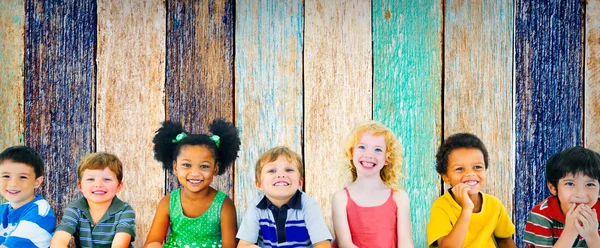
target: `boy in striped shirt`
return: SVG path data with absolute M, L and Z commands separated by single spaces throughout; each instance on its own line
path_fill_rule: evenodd
M 78 199 L 67 206 L 61 221 L 52 240 L 51 247 L 68 247 L 69 242 L 74 236 L 76 247 L 102 247 L 134 247 L 130 244 L 135 240 L 135 215 L 131 206 L 115 196 L 123 187 L 122 179 L 123 175 L 122 163 L 116 156 L 106 153 L 93 153 L 83 158 L 78 168 L 78 186 L 84 197 Z
M 600 247 L 600 238 L 599 219 L 597 211 L 600 210 L 600 203 L 598 199 L 600 191 L 600 155 L 593 151 L 580 147 L 572 147 L 554 155 L 549 158 L 546 165 L 546 175 L 547 185 L 552 195 L 535 206 L 529 214 L 525 229 L 524 242 L 530 247 Z

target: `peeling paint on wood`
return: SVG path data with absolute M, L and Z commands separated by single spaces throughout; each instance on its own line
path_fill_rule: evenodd
M 391 129 L 402 142 L 404 152 L 403 177 L 399 182 L 407 192 L 410 199 L 414 247 L 427 247 L 427 239 L 424 235 L 429 219 L 431 205 L 439 195 L 440 189 L 439 176 L 435 168 L 435 154 L 441 138 L 441 97 L 442 53 L 441 40 L 442 18 L 442 2 L 425 0 L 415 1 L 398 1 L 374 0 L 373 6 L 374 102 L 374 119 L 380 121 Z
M 64 209 L 67 205 L 81 195 L 77 187 L 77 166 L 81 158 L 94 150 L 94 103 L 95 67 L 94 63 L 96 36 L 96 1 L 80 1 L 68 0 L 61 3 L 26 0 L 26 7 L 25 111 L 26 115 L 25 126 L 25 144 L 39 151 L 46 165 L 45 180 L 39 191 L 51 204 L 58 220 L 61 219 Z
M 0 152 L 11 146 L 23 144 L 24 118 L 24 90 L 23 69 L 25 38 L 24 36 L 25 24 L 25 5 L 24 0 L 11 0 L 0 2 L 0 105 L 2 109 L 2 114 L 0 114 L 0 123 L 2 123 L 2 128 L 0 128 Z
M 167 62 L 166 77 L 167 119 L 181 122 L 185 129 L 193 133 L 209 133 L 208 124 L 216 118 L 222 118 L 229 121 L 233 121 L 233 59 L 234 0 L 218 0 L 214 1 L 167 1 Z M 212 185 L 218 190 L 225 192 L 232 198 L 233 188 L 232 167 L 220 176 L 215 176 Z M 177 178 L 170 172 L 167 176 L 166 193 L 180 187 Z
M 445 49 L 444 138 L 459 132 L 469 132 L 478 136 L 485 144 L 489 154 L 489 162 L 487 170 L 487 183 L 483 191 L 500 199 L 510 214 L 513 208 L 514 176 L 512 121 L 512 96 L 513 28 L 513 4 L 511 0 L 493 1 L 470 1 L 448 0 L 446 4 L 444 44 Z
M 597 152 L 600 152 L 600 0 L 591 0 L 587 1 L 586 14 L 585 62 L 586 60 L 585 69 L 585 113 L 584 146 Z
M 255 187 L 255 164 L 262 153 L 275 146 L 285 146 L 302 155 L 302 127 L 303 107 L 302 76 L 303 22 L 302 1 L 245 0 L 236 2 L 236 36 L 235 87 L 236 123 L 240 130 L 242 143 L 240 156 L 236 162 L 235 175 L 235 203 L 240 221 L 250 202 L 262 193 Z
M 144 243 L 158 204 L 165 192 L 164 175 L 161 164 L 154 160 L 152 140 L 156 131 L 165 117 L 164 89 L 165 75 L 165 59 L 166 11 L 162 0 L 155 0 L 143 2 L 132 0 L 117 1 L 102 0 L 98 2 L 98 67 L 96 123 L 97 150 L 115 154 L 120 158 L 124 165 L 123 189 L 119 194 L 120 198 L 132 205 L 136 213 L 136 226 L 137 234 L 133 246 L 141 247 Z
M 545 182 L 545 161 L 553 154 L 571 146 L 582 144 L 582 71 L 583 65 L 582 36 L 583 14 L 581 1 L 528 1 L 516 0 L 515 46 L 516 122 L 516 171 L 515 198 L 514 218 L 517 226 L 516 236 L 517 246 L 523 246 L 522 240 L 526 219 L 529 212 L 536 204 L 550 195 Z
M 305 41 L 304 58 L 305 76 L 304 85 L 305 93 L 304 110 L 304 154 L 306 173 L 305 187 L 307 194 L 315 199 L 320 205 L 327 225 L 332 229 L 331 198 L 334 192 L 342 189 L 351 182 L 350 173 L 341 166 L 342 148 L 351 130 L 357 125 L 372 118 L 372 56 L 371 1 L 351 0 L 330 1 L 324 0 L 307 0 L 305 4 Z

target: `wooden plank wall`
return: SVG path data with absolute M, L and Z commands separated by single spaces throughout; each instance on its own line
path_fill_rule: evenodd
M 331 197 L 334 192 L 341 189 L 350 182 L 349 172 L 340 176 L 341 169 L 335 164 L 341 164 L 342 148 L 352 128 L 362 122 L 372 118 L 372 57 L 371 34 L 371 6 L 368 1 L 352 0 L 331 1 L 327 0 L 306 0 L 305 4 L 304 93 L 305 97 L 304 106 L 304 156 L 306 172 L 305 189 L 307 193 L 319 202 L 326 222 L 331 230 Z
M 26 19 L 25 102 L 25 143 L 39 151 L 46 164 L 45 182 L 40 188 L 41 193 L 51 204 L 56 215 L 60 218 L 67 204 L 80 196 L 77 186 L 77 165 L 81 157 L 91 152 L 94 148 L 94 100 L 95 64 L 96 24 L 95 20 L 96 2 L 66 1 L 62 3 L 42 2 L 27 0 L 26 5 Z
M 515 220 L 517 228 L 517 245 L 522 246 L 522 238 L 527 215 L 533 206 L 550 195 L 545 182 L 545 162 L 549 156 L 568 147 L 582 144 L 582 77 L 583 63 L 582 37 L 583 19 L 582 2 L 565 0 L 548 3 L 544 1 L 525 1 L 517 0 L 515 17 L 515 78 L 516 90 L 515 94 L 516 164 L 516 178 L 515 193 Z
M 587 2 L 585 20 L 585 28 L 586 32 L 585 43 L 585 83 L 584 90 L 585 94 L 584 133 L 584 146 L 600 153 L 600 64 L 600 0 L 591 0 Z
M 118 1 L 102 0 L 98 2 L 98 40 L 97 73 L 96 138 L 97 150 L 116 154 L 121 160 L 124 166 L 123 175 L 124 188 L 118 196 L 135 208 L 137 229 L 135 247 L 141 247 L 150 228 L 156 208 L 165 191 L 164 174 L 161 164 L 153 159 L 152 139 L 159 124 L 165 117 L 164 91 L 165 73 L 165 42 L 164 35 L 166 31 L 166 12 L 165 7 L 160 0 L 143 2 L 132 0 Z
M 240 221 L 250 202 L 260 194 L 255 184 L 255 163 L 262 153 L 275 146 L 285 146 L 302 155 L 303 92 L 302 83 L 302 73 L 303 29 L 304 23 L 302 1 L 283 1 L 249 0 L 247 1 L 237 1 L 235 39 L 237 57 L 235 63 L 235 103 L 236 113 L 235 122 L 240 131 L 242 140 L 240 157 L 236 160 L 235 175 L 235 202 Z
M 24 120 L 24 95 L 23 72 L 25 37 L 25 15 L 24 0 L 0 1 L 0 106 L 2 106 L 2 114 L 0 114 L 0 122 L 3 126 L 0 130 L 0 150 L 19 144 L 23 144 Z
M 442 3 L 438 1 L 395 1 L 373 1 L 372 13 L 373 23 L 373 92 L 373 119 L 380 121 L 391 129 L 402 142 L 404 154 L 403 169 L 403 176 L 398 182 L 407 192 L 410 199 L 413 235 L 413 241 L 416 247 L 427 247 L 427 241 L 424 235 L 429 218 L 430 207 L 435 199 L 439 196 L 440 180 L 435 168 L 435 155 L 437 147 L 441 141 L 441 101 L 442 49 L 441 45 L 442 21 Z

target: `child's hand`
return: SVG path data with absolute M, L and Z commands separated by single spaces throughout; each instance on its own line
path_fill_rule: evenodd
M 455 199 L 463 209 L 472 211 L 474 207 L 474 203 L 472 201 L 469 196 L 470 187 L 464 183 L 460 183 L 452 187 L 452 192 L 455 198 Z
M 563 233 L 569 236 L 576 236 L 579 232 L 577 226 L 580 225 L 579 220 L 578 220 L 580 215 L 581 209 L 584 204 L 580 204 L 578 205 L 574 203 L 572 203 L 565 217 L 566 219 L 565 227 Z
M 592 209 L 587 205 L 581 204 L 582 205 L 579 212 L 579 215 L 577 215 L 577 221 L 575 221 L 575 226 L 578 232 L 586 241 L 591 240 L 597 240 L 600 238 L 598 234 L 598 222 L 597 215 L 596 211 Z

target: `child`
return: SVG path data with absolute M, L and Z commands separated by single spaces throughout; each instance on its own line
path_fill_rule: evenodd
M 265 196 L 256 198 L 246 211 L 237 235 L 240 240 L 238 247 L 331 247 L 330 243 L 331 237 L 321 213 L 317 202 L 299 190 L 303 183 L 303 166 L 301 157 L 286 147 L 275 147 L 262 154 L 256 163 L 255 170 L 255 178 L 257 187 L 264 191 Z
M 34 190 L 39 187 L 43 180 L 44 167 L 42 159 L 39 154 L 29 147 L 25 146 L 16 146 L 5 149 L 0 155 L 0 176 L 1 174 L 0 186 L 1 194 L 8 202 L 0 205 L 0 247 L 48 247 L 55 229 L 56 219 L 51 207 L 48 202 L 38 195 L 35 195 Z
M 51 247 L 68 247 L 71 237 L 74 237 L 76 247 L 131 247 L 136 235 L 134 210 L 129 204 L 120 200 L 116 195 L 123 187 L 123 167 L 121 161 L 114 155 L 100 152 L 90 154 L 84 157 L 77 168 L 78 178 L 78 187 L 84 196 L 76 200 L 68 205 L 53 237 Z
M 432 204 L 430 220 L 427 229 L 428 242 L 429 246 L 448 247 L 497 247 L 513 247 L 517 247 L 511 237 L 515 233 L 515 228 L 505 208 L 497 197 L 480 192 L 486 183 L 486 170 L 488 166 L 488 153 L 482 141 L 474 135 L 467 133 L 460 133 L 449 136 L 440 146 L 436 155 L 436 169 L 441 176 L 445 184 L 451 185 L 450 189 Z
M 550 157 L 546 164 L 546 175 L 547 185 L 552 195 L 534 207 L 528 217 L 523 240 L 529 247 L 600 247 L 599 220 L 597 212 L 600 208 L 598 200 L 600 189 L 600 155 L 594 151 L 580 147 L 572 147 Z
M 210 186 L 215 174 L 220 175 L 229 167 L 237 156 L 240 145 L 240 141 L 237 130 L 231 123 L 216 119 L 209 127 L 211 134 L 191 134 L 185 131 L 180 124 L 168 121 L 163 123 L 153 140 L 154 146 L 155 158 L 163 163 L 163 168 L 174 173 L 177 177 L 182 188 L 174 190 L 160 201 L 146 242 L 145 247 L 161 247 L 170 227 L 170 233 L 163 247 L 221 247 L 230 248 L 236 245 L 235 234 L 237 226 L 236 211 L 232 200 L 224 193 L 216 190 Z
M 375 121 L 370 121 L 355 128 L 346 144 L 344 151 L 346 167 L 351 171 L 353 183 L 349 186 L 333 194 L 333 222 L 336 238 L 336 244 L 340 247 L 413 247 L 412 238 L 412 230 L 409 209 L 409 200 L 406 192 L 395 188 L 402 160 L 401 146 L 390 129 Z

